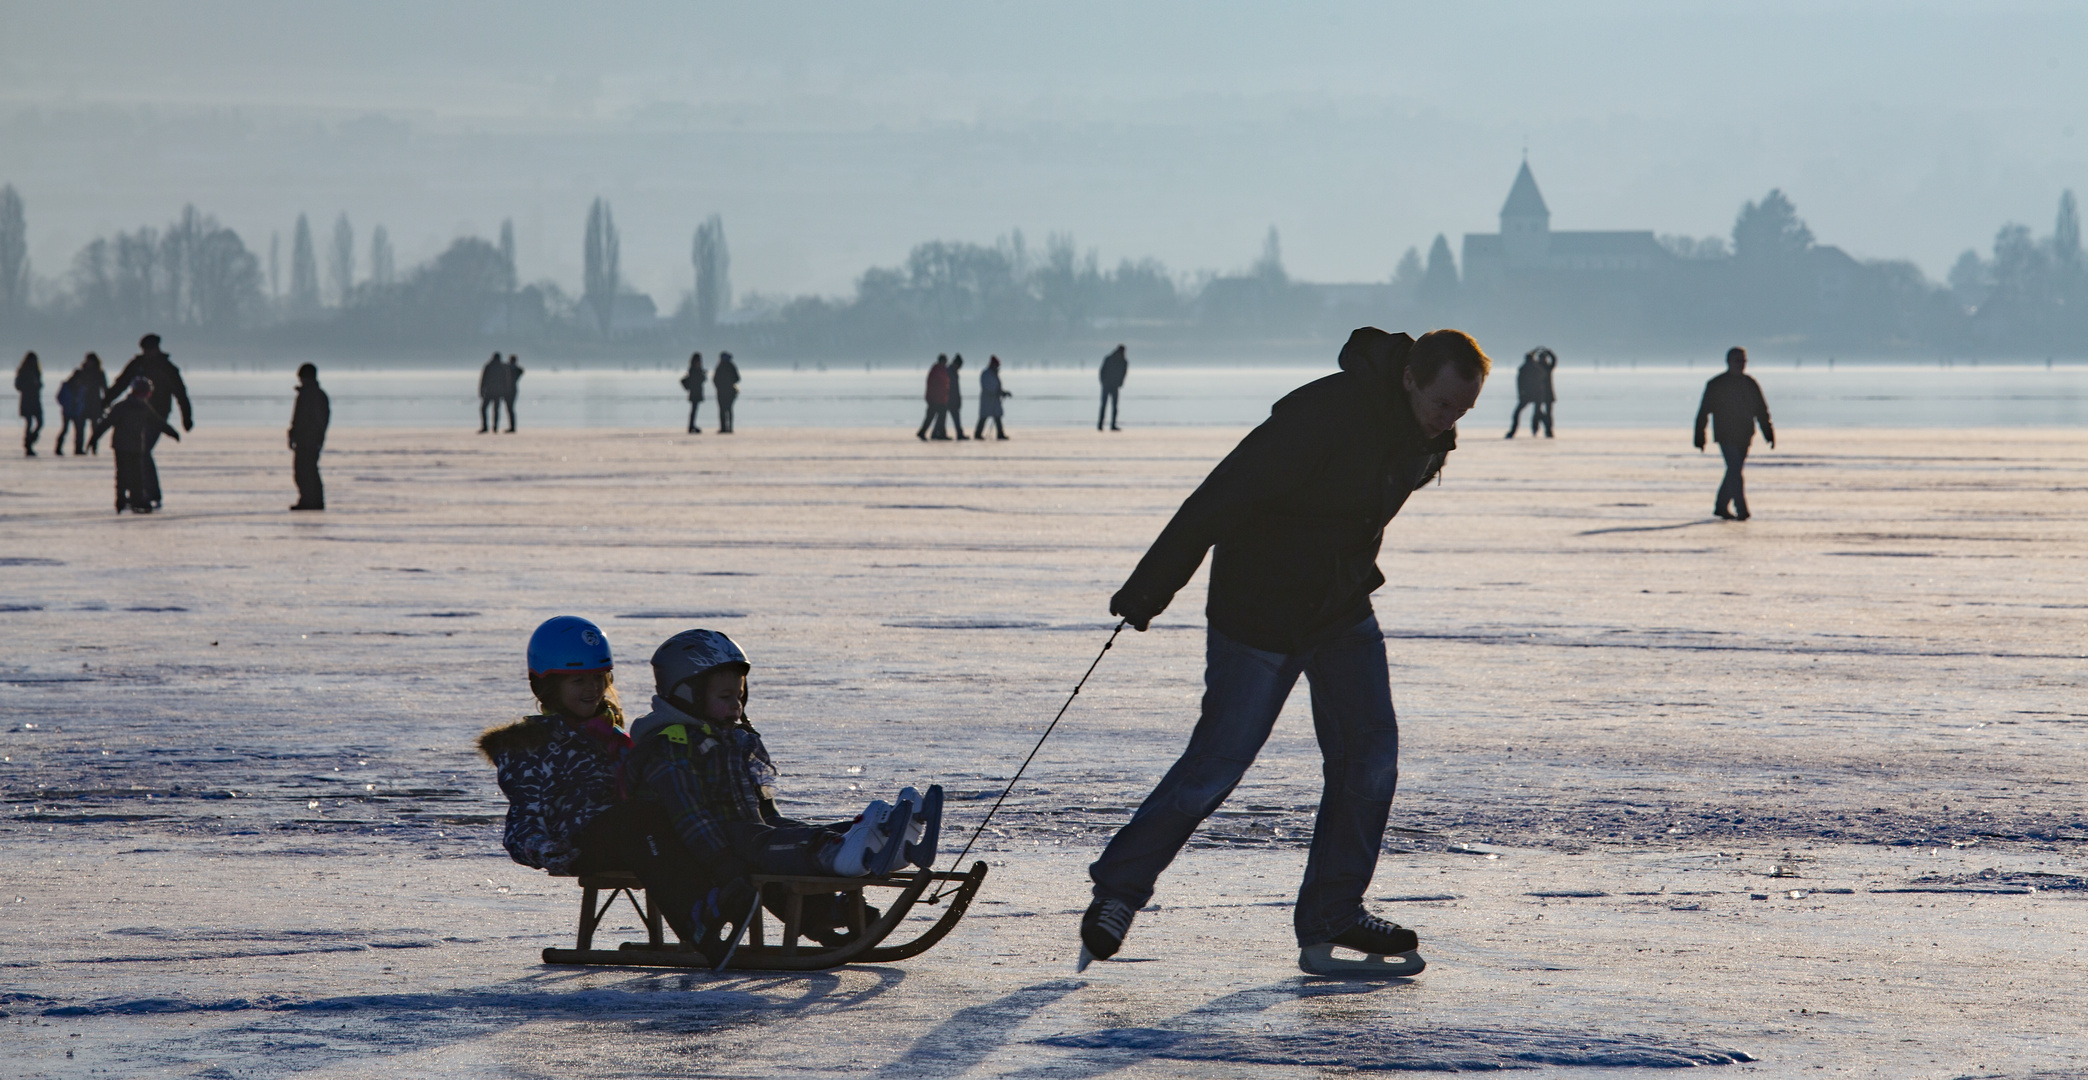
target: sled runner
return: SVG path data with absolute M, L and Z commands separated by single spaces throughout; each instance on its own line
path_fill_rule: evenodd
M 747 880 L 766 893 L 772 888 L 783 893 L 784 911 L 776 944 L 765 941 L 763 912 L 758 906 L 726 966 L 733 970 L 805 971 L 826 969 L 852 963 L 889 963 L 911 958 L 934 946 L 962 919 L 986 874 L 986 863 L 977 860 L 968 872 L 901 871 L 878 877 L 840 877 L 753 875 Z M 556 965 L 712 968 L 704 954 L 665 940 L 662 914 L 655 909 L 637 876 L 623 871 L 579 875 L 583 905 L 574 949 L 544 948 L 543 963 Z M 824 946 L 805 940 L 800 920 L 805 895 L 848 895 L 854 933 L 839 945 Z M 594 930 L 620 896 L 629 900 L 647 927 L 648 941 L 623 943 L 615 949 L 592 948 Z M 947 907 L 939 918 L 913 939 L 897 945 L 884 944 L 932 885 L 948 883 Z M 899 890 L 880 918 L 867 920 L 864 889 Z

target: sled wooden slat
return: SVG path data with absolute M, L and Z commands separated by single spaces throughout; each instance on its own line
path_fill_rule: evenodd
M 749 882 L 764 890 L 783 891 L 784 919 L 775 945 L 764 940 L 762 913 L 758 909 L 728 966 L 732 970 L 806 971 L 827 969 L 855 962 L 890 963 L 919 955 L 942 940 L 963 917 L 986 875 L 986 864 L 979 860 L 965 873 L 908 871 L 877 878 L 858 878 L 752 875 Z M 610 872 L 582 876 L 583 912 L 575 949 L 543 949 L 543 963 L 554 965 L 705 968 L 713 966 L 702 954 L 663 940 L 660 915 L 648 899 L 641 905 L 637 896 L 645 890 L 634 874 Z M 803 896 L 848 894 L 852 939 L 834 947 L 802 941 Z M 649 941 L 624 943 L 617 949 L 592 949 L 593 930 L 621 892 L 646 919 Z M 946 909 L 927 929 L 903 944 L 888 946 L 882 944 L 901 924 L 931 886 L 949 884 Z M 868 921 L 863 892 L 871 888 L 899 890 L 887 909 L 876 921 Z M 607 901 L 597 901 L 601 890 L 610 890 Z

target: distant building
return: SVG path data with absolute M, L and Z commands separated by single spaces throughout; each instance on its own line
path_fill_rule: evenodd
M 1669 269 L 1678 260 L 1648 231 L 1552 231 L 1549 212 L 1526 160 L 1519 170 L 1499 216 L 1499 234 L 1465 234 L 1463 242 L 1463 283 L 1468 295 L 1482 296 L 1500 289 L 1512 277 L 1541 280 L 1559 275 L 1636 278 Z

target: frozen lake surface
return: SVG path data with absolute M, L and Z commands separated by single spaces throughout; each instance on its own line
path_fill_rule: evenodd
M 472 738 L 528 708 L 520 658 L 530 627 L 563 611 L 596 617 L 617 647 L 626 702 L 642 702 L 650 648 L 689 624 L 726 629 L 755 657 L 752 712 L 783 767 L 786 813 L 841 816 L 906 782 L 943 781 L 961 841 L 1108 634 L 1105 601 L 1182 498 L 1238 437 L 1238 428 L 1148 427 L 1113 435 L 1037 425 L 1006 443 L 921 445 L 902 429 L 749 427 L 731 439 L 623 429 L 526 429 L 514 437 L 344 425 L 327 444 L 328 512 L 295 516 L 282 432 L 209 422 L 159 454 L 168 508 L 147 519 L 109 513 L 109 457 L 0 462 L 0 1008 L 7 1076 L 1316 1077 L 1378 1071 L 1522 1068 L 1582 1078 L 1720 1061 L 1778 1076 L 2059 1077 L 2088 1071 L 2079 989 L 2088 981 L 2088 634 L 2088 433 L 2053 430 L 1827 430 L 1787 420 L 1750 465 L 1751 523 L 1708 518 L 1720 465 L 1672 431 L 1563 429 L 1558 439 L 1502 441 L 1489 421 L 1390 528 L 1380 595 L 1403 731 L 1401 788 L 1371 904 L 1421 933 L 1430 970 L 1411 982 L 1351 985 L 1300 978 L 1288 922 L 1320 776 L 1302 689 L 1246 782 L 1170 871 L 1117 961 L 1072 976 L 1085 864 L 1181 749 L 1201 694 L 1201 576 L 1147 635 L 1124 634 L 975 853 L 993 866 L 973 914 L 934 951 L 904 964 L 792 976 L 543 968 L 538 951 L 570 940 L 578 889 L 511 863 L 498 848 L 502 800 Z
M 1814 427 L 1909 427 L 2088 426 L 2088 365 L 1837 365 L 1814 363 L 1751 364 L 1779 425 Z M 808 364 L 797 368 L 745 367 L 735 419 L 744 427 L 913 427 L 920 423 L 925 368 L 827 366 L 825 371 Z M 1135 365 L 1123 391 L 1122 416 L 1132 426 L 1252 425 L 1267 415 L 1271 401 L 1333 370 L 1331 357 L 1325 365 L 1215 366 Z M 546 364 L 527 367 L 517 408 L 524 426 L 679 430 L 688 418 L 677 369 L 579 368 Z M 1566 364 L 1556 373 L 1558 423 L 1570 429 L 1640 427 L 1689 428 L 1705 381 L 1723 366 L 1705 364 Z M 346 426 L 442 427 L 477 426 L 477 369 L 403 371 L 344 364 L 321 364 L 321 378 L 332 399 L 336 423 Z M 184 370 L 200 418 L 219 425 L 286 426 L 296 381 L 290 370 L 237 370 L 204 364 Z M 1014 430 L 1093 425 L 1100 395 L 1093 368 L 1014 366 L 1004 371 L 1007 423 Z M 1516 357 L 1503 357 L 1467 428 L 1505 428 L 1514 405 Z M 966 366 L 964 417 L 976 420 L 978 370 Z M 715 402 L 702 406 L 701 427 L 715 427 Z

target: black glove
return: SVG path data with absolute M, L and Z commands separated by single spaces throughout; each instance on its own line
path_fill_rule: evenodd
M 1110 600 L 1110 613 L 1124 618 L 1135 629 L 1142 632 L 1147 630 L 1152 620 L 1165 610 L 1171 598 L 1133 593 L 1128 586 L 1116 593 Z

